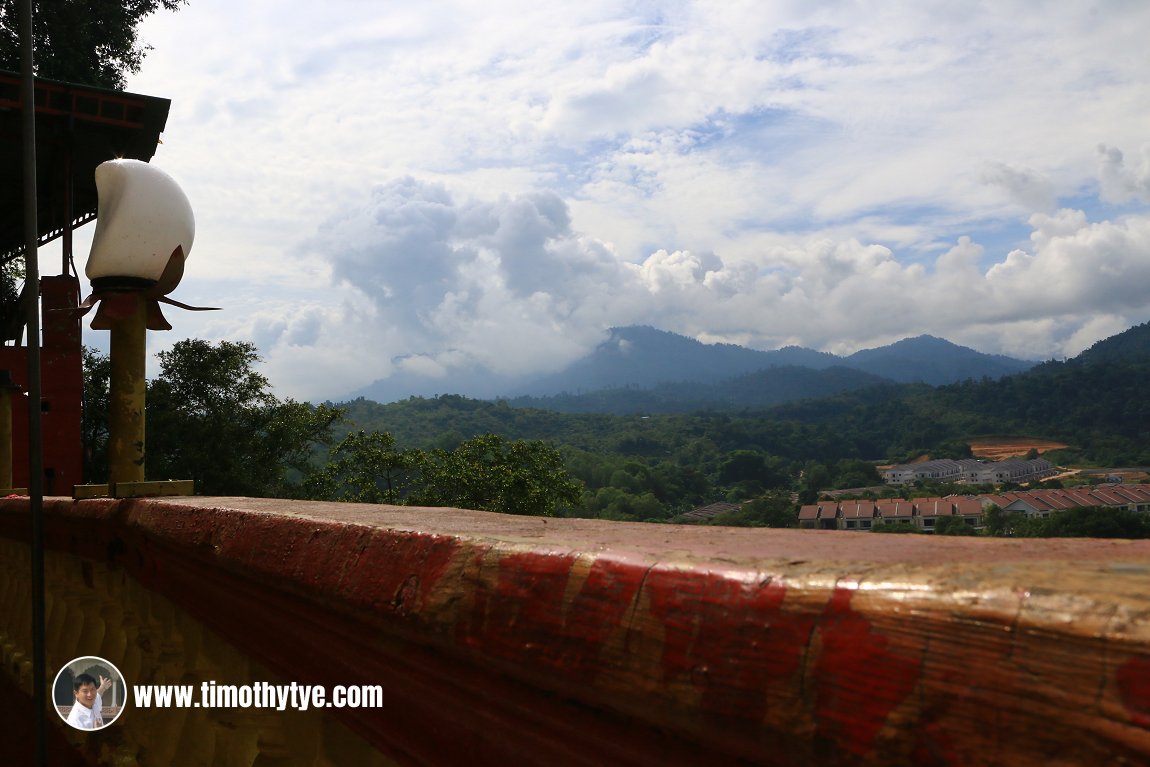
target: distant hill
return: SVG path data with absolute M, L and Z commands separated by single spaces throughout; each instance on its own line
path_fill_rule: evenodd
M 773 353 L 753 350 L 731 344 L 704 344 L 693 339 L 647 326 L 611 328 L 608 338 L 590 354 L 556 373 L 540 377 L 523 385 L 511 394 L 542 396 L 564 393 L 575 394 L 625 387 L 647 388 L 668 382 L 714 382 L 770 367 Z M 814 355 L 821 354 L 808 350 L 800 351 Z
M 509 400 L 512 406 L 545 409 L 565 413 L 602 413 L 615 415 L 680 413 L 707 410 L 738 410 L 769 407 L 797 400 L 830 396 L 893 382 L 870 373 L 841 366 L 819 369 L 787 365 L 767 368 L 718 382 L 694 382 L 664 383 L 648 388 L 629 387 L 604 389 L 580 394 L 565 393 L 541 397 L 520 397 Z
M 1069 362 L 1046 362 L 1020 374 L 996 378 L 973 377 L 943 387 L 923 384 L 875 385 L 874 375 L 837 366 L 816 370 L 776 366 L 710 383 L 674 383 L 538 398 L 536 409 L 451 396 L 383 404 L 361 400 L 346 403 L 349 422 L 339 427 L 391 431 L 403 445 L 452 447 L 466 437 L 492 432 L 516 439 L 545 439 L 577 450 L 679 461 L 678 465 L 703 464 L 697 452 L 711 444 L 716 451 L 755 450 L 797 461 L 835 462 L 846 458 L 900 462 L 922 453 L 956 450 L 979 436 L 1017 434 L 1071 445 L 1051 458 L 1061 463 L 1112 466 L 1150 466 L 1150 398 L 1144 397 L 1144 383 L 1150 375 L 1150 358 L 1143 343 L 1150 327 L 1143 325 L 1099 343 Z M 772 408 L 729 406 L 742 398 L 793 398 Z M 846 381 L 848 385 L 828 398 L 820 387 L 837 387 Z M 865 379 L 865 388 L 848 387 Z
M 909 338 L 888 346 L 860 351 L 845 358 L 792 345 L 775 351 L 759 351 L 728 344 L 705 344 L 680 335 L 643 326 L 613 328 L 608 339 L 587 356 L 559 372 L 535 380 L 516 393 L 522 395 L 547 396 L 562 393 L 575 394 L 622 387 L 648 388 L 664 383 L 716 383 L 745 374 L 786 366 L 818 370 L 844 366 L 897 382 L 939 385 L 969 379 L 998 378 L 1027 370 L 1035 363 L 1003 356 L 984 354 L 929 335 Z
M 1000 355 L 988 355 L 927 334 L 902 340 L 888 346 L 859 351 L 845 358 L 842 364 L 900 382 L 942 385 L 970 379 L 997 378 L 1022 372 L 1033 367 L 1035 363 Z
M 1150 322 L 1133 327 L 1114 336 L 1099 341 L 1070 361 L 1073 365 L 1127 362 L 1133 363 L 1150 362 Z
M 842 357 L 793 345 L 769 352 L 727 344 L 705 344 L 691 338 L 646 326 L 611 328 L 608 338 L 589 354 L 557 372 L 528 380 L 500 377 L 480 368 L 453 372 L 449 378 L 435 379 L 400 373 L 352 393 L 349 398 L 361 397 L 383 403 L 418 396 L 457 394 L 480 398 L 505 398 L 533 406 L 558 408 L 566 412 L 681 412 L 692 407 L 755 407 L 855 390 L 883 381 L 938 385 L 968 380 L 995 379 L 1029 369 L 1034 363 L 997 355 L 988 355 L 928 335 Z
M 380 403 L 396 402 L 412 397 L 434 397 L 447 394 L 462 394 L 472 398 L 491 399 L 504 395 L 520 383 L 519 379 L 500 376 L 477 365 L 463 370 L 455 369 L 450 376 L 440 378 L 408 372 L 401 369 L 387 378 L 378 380 L 341 398 L 348 400 L 362 398 Z M 392 362 L 403 362 L 402 358 Z

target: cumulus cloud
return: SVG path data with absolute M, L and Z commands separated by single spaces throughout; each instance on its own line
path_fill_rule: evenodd
M 1003 189 L 1011 200 L 1022 206 L 1029 212 L 1046 212 L 1056 207 L 1056 194 L 1054 186 L 1051 181 L 1032 169 L 1016 167 L 1005 163 L 987 161 L 981 174 L 983 183 Z
M 981 349 L 1037 358 L 1075 353 L 1105 333 L 1150 315 L 1150 256 L 1150 216 L 1092 223 L 1081 210 L 1031 215 L 1030 245 L 995 257 L 970 237 L 962 237 L 927 263 L 907 261 L 885 245 L 821 237 L 765 248 L 754 258 L 724 259 L 720 253 L 659 249 L 636 264 L 623 259 L 606 244 L 574 229 L 566 201 L 551 192 L 488 200 L 455 196 L 442 185 L 406 177 L 379 186 L 365 205 L 329 223 L 324 232 L 343 231 L 339 238 L 326 234 L 312 243 L 330 263 L 334 278 L 365 301 L 371 315 L 357 323 L 354 314 L 341 318 L 370 340 L 376 328 L 387 328 L 386 339 L 359 341 L 389 359 L 388 372 L 441 380 L 480 368 L 505 376 L 554 370 L 592 350 L 608 327 L 640 322 L 697 337 L 769 349 L 792 343 L 844 353 L 925 332 L 975 344 Z M 283 324 L 283 342 L 319 335 L 319 315 L 310 311 Z
M 1111 201 L 1122 202 L 1133 200 L 1150 201 L 1150 144 L 1144 144 L 1141 149 L 1139 159 L 1132 163 L 1128 162 L 1120 149 L 1103 144 L 1098 146 L 1100 181 L 1104 198 Z
M 606 244 L 573 232 L 566 203 L 553 193 L 541 192 L 490 200 L 464 199 L 457 202 L 443 185 L 404 177 L 376 187 L 365 205 L 348 211 L 326 224 L 308 248 L 330 261 L 335 282 L 364 295 L 376 311 L 371 322 L 385 324 L 406 341 L 398 353 L 425 355 L 403 363 L 408 371 L 433 370 L 425 356 L 447 355 L 434 364 L 460 364 L 459 351 L 498 373 L 523 372 L 570 359 L 604 326 L 605 308 L 630 280 L 629 272 Z
M 1141 37 L 1150 22 L 1150 3 L 1052 4 L 1039 15 L 1020 0 L 954 11 L 933 3 L 900 5 L 724 2 L 558 3 L 428 1 L 416 7 L 336 0 L 286 15 L 276 4 L 203 1 L 148 20 L 140 36 L 155 47 L 130 89 L 174 99 L 157 162 L 183 182 L 197 212 L 197 249 L 181 290 L 183 299 L 228 308 L 216 318 L 189 317 L 180 325 L 206 337 L 256 339 L 268 360 L 269 375 L 292 394 L 334 396 L 383 376 L 451 377 L 478 366 L 509 374 L 558 367 L 594 347 L 607 326 L 644 323 L 695 336 L 770 348 L 790 342 L 840 352 L 928 331 L 992 351 L 1050 356 L 1071 350 L 1119 323 L 1145 320 L 1146 203 L 1150 202 L 1150 158 L 1145 105 L 1150 98 Z

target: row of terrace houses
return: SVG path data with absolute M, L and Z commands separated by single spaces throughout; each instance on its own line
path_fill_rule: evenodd
M 1046 458 L 1030 459 L 1012 459 L 994 462 L 971 459 L 940 459 L 917 463 L 896 465 L 884 471 L 883 477 L 886 484 L 910 484 L 917 480 L 977 484 L 1001 484 L 1005 482 L 1027 482 L 1056 474 L 1056 468 Z
M 855 500 L 844 501 L 828 500 L 802 506 L 799 513 L 799 527 L 810 529 L 868 530 L 879 524 L 899 524 L 913 526 L 925 532 L 933 531 L 939 519 L 946 517 L 959 517 L 969 526 L 980 527 L 984 510 L 993 504 L 1006 511 L 1047 518 L 1052 512 L 1077 507 L 1108 507 L 1150 513 L 1150 485 L 1120 485 L 1013 492 L 1008 493 L 909 499 Z

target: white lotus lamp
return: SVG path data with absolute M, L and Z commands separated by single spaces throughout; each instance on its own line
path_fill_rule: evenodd
M 96 168 L 95 177 L 99 200 L 96 228 L 85 272 L 92 284 L 93 294 L 79 307 L 83 315 L 99 302 L 99 307 L 91 325 L 92 329 L 111 329 L 113 323 L 133 312 L 140 297 L 145 301 L 147 330 L 171 330 L 158 305 L 164 303 L 194 311 L 207 310 L 174 301 L 166 296 L 179 284 L 194 237 L 194 217 L 187 197 L 177 182 L 162 170 L 139 160 L 119 159 L 102 163 Z
M 162 295 L 174 288 L 182 274 L 184 260 L 188 257 L 194 237 L 195 221 L 188 198 L 175 180 L 159 168 L 138 160 L 122 159 L 102 163 L 96 168 L 95 177 L 99 202 L 96 228 L 85 272 L 95 289 L 136 288 L 151 288 L 162 282 L 170 283 Z
M 85 270 L 94 291 L 80 306 L 81 315 L 99 303 L 91 328 L 110 330 L 109 437 L 108 449 L 109 491 L 114 495 L 157 493 L 156 484 L 144 482 L 144 446 L 146 330 L 171 330 L 159 307 L 161 302 L 187 309 L 196 309 L 166 297 L 179 283 L 194 237 L 194 218 L 188 198 L 173 177 L 150 164 L 129 158 L 104 162 L 95 169 L 98 204 L 97 225 Z

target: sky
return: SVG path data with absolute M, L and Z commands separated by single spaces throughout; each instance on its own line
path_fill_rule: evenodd
M 552 372 L 592 351 L 612 326 L 643 324 L 696 338 L 766 350 L 794 344 L 841 354 L 927 333 L 986 352 L 1040 360 L 1068 356 L 1150 317 L 1150 5 L 1145 2 L 893 2 L 538 0 L 283 3 L 270 0 L 192 0 L 184 9 L 145 20 L 139 37 L 153 48 L 127 90 L 172 99 L 171 114 L 153 162 L 177 178 L 192 202 L 198 229 L 176 300 L 224 309 L 210 314 L 166 310 L 175 330 L 148 334 L 152 354 L 185 337 L 252 341 L 279 396 L 336 401 L 380 378 L 415 376 L 436 391 L 466 393 L 475 369 L 510 377 Z M 100 333 L 85 329 L 85 343 L 107 347 Z M 77 263 L 88 252 L 78 236 Z

